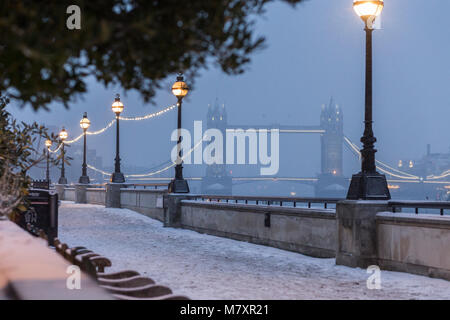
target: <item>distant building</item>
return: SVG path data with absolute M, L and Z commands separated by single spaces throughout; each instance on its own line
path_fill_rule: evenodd
M 431 153 L 431 145 L 427 145 L 427 153 L 421 158 L 416 160 L 410 159 L 403 159 L 399 160 L 398 165 L 399 170 L 419 177 L 423 180 L 431 180 L 450 181 L 450 153 Z M 428 184 L 422 183 L 418 186 L 406 187 L 401 188 L 402 196 L 407 195 L 417 199 L 442 200 L 450 200 L 450 184 Z
M 450 153 L 431 153 L 431 145 L 427 145 L 427 154 L 421 158 L 417 160 L 407 159 L 403 159 L 398 162 L 399 169 L 403 171 L 423 178 L 432 177 L 432 176 L 436 177 L 449 170 L 450 170 Z

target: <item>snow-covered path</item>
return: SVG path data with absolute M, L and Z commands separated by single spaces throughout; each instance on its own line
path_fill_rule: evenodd
M 60 208 L 59 222 L 60 226 L 59 238 L 71 246 L 84 246 L 111 259 L 113 266 L 109 271 L 116 271 L 126 269 L 134 269 L 162 284 L 169 286 L 176 294 L 183 294 L 195 299 L 450 299 L 450 282 L 402 273 L 381 271 L 382 290 L 367 290 L 366 282 L 369 275 L 365 270 L 336 266 L 333 259 L 319 259 L 273 248 L 206 235 L 187 230 L 164 228 L 160 222 L 126 209 L 106 209 L 102 206 L 90 205 L 80 205 L 69 202 L 63 202 Z

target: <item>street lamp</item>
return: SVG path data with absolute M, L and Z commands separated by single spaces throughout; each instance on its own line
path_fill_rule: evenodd
M 59 184 L 67 184 L 67 180 L 65 176 L 65 162 L 64 164 L 65 158 L 65 148 L 64 141 L 68 138 L 68 134 L 64 127 L 63 127 L 60 133 L 59 132 L 60 143 L 62 144 L 61 149 L 62 158 L 61 171 L 61 175 L 58 181 Z
M 84 142 L 83 155 L 82 174 L 79 179 L 79 183 L 82 184 L 89 184 L 90 182 L 89 176 L 87 174 L 86 152 L 86 145 L 87 133 L 86 135 L 87 130 L 90 126 L 90 121 L 87 117 L 87 113 L 85 112 L 80 122 L 80 126 L 83 130 Z
M 177 153 L 177 157 L 175 171 L 175 177 L 170 183 L 168 187 L 170 193 L 190 193 L 189 187 L 187 181 L 183 178 L 183 174 L 181 140 L 181 127 L 182 105 L 182 101 L 184 97 L 188 94 L 189 90 L 188 85 L 184 81 L 183 75 L 180 73 L 177 78 L 177 81 L 173 84 L 172 89 L 172 93 L 177 97 L 178 101 L 178 120 L 177 124 L 178 134 Z
M 112 105 L 112 110 L 116 115 L 116 149 L 115 166 L 115 170 L 111 177 L 111 182 L 116 183 L 123 183 L 125 182 L 125 178 L 123 174 L 120 169 L 120 160 L 121 162 L 120 155 L 120 138 L 119 119 L 120 115 L 124 108 L 123 104 L 120 100 L 120 96 L 121 95 L 117 94 L 114 102 Z
M 372 116 L 372 39 L 373 25 L 375 20 L 381 13 L 385 3 L 381 0 L 375 1 L 371 0 L 361 1 L 355 0 L 353 6 L 355 11 L 365 23 L 366 41 L 366 69 L 365 92 L 365 129 L 361 141 L 363 144 L 363 149 L 361 150 L 362 168 L 360 173 L 353 175 L 347 195 L 347 199 L 352 200 L 387 200 L 391 199 L 385 175 L 380 174 L 376 170 L 375 154 L 377 150 L 374 148 L 374 144 L 377 140 L 374 136 L 372 125 L 373 121 Z
M 52 141 L 48 139 L 45 141 L 45 145 L 47 149 L 47 155 L 46 172 L 46 179 L 49 185 L 50 185 L 50 176 L 49 169 L 50 155 L 50 151 L 49 149 L 52 145 Z

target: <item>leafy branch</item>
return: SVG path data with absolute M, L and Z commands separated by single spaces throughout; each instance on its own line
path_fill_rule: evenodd
M 27 171 L 38 164 L 46 158 L 37 146 L 38 139 L 50 139 L 56 142 L 56 136 L 52 135 L 49 136 L 45 127 L 35 122 L 31 124 L 27 124 L 23 122 L 17 122 L 6 109 L 9 102 L 8 97 L 0 96 L 0 216 L 10 213 L 16 209 L 21 211 L 26 210 L 27 204 L 24 199 L 27 194 L 31 179 L 27 176 Z

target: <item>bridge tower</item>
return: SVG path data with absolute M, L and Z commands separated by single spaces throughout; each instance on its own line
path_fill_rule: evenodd
M 203 177 L 201 189 L 203 194 L 226 195 L 232 195 L 232 178 L 228 173 L 226 164 L 213 164 L 211 165 L 207 165 L 205 177 Z M 209 105 L 207 115 L 207 129 L 217 129 L 221 131 L 224 138 L 226 137 L 227 121 L 227 115 L 225 107 L 225 104 L 219 105 L 218 99 L 213 106 Z M 223 158 L 225 163 L 226 155 L 226 150 L 224 150 Z
M 323 105 L 322 108 L 320 120 L 320 125 L 324 132 L 321 137 L 321 171 L 318 182 L 316 186 L 316 196 L 339 197 L 344 197 L 346 193 L 348 184 L 343 176 L 343 145 L 344 141 L 343 126 L 343 113 L 340 107 L 334 102 L 332 97 L 328 106 Z
M 325 132 L 321 137 L 321 157 L 322 155 L 321 164 L 321 174 L 330 174 L 336 176 L 342 176 L 343 172 L 343 144 L 344 140 L 343 129 L 343 115 L 342 111 L 338 105 L 334 103 L 333 98 L 331 98 L 330 103 L 327 107 L 323 104 L 321 113 L 320 124 L 321 128 L 325 130 Z

